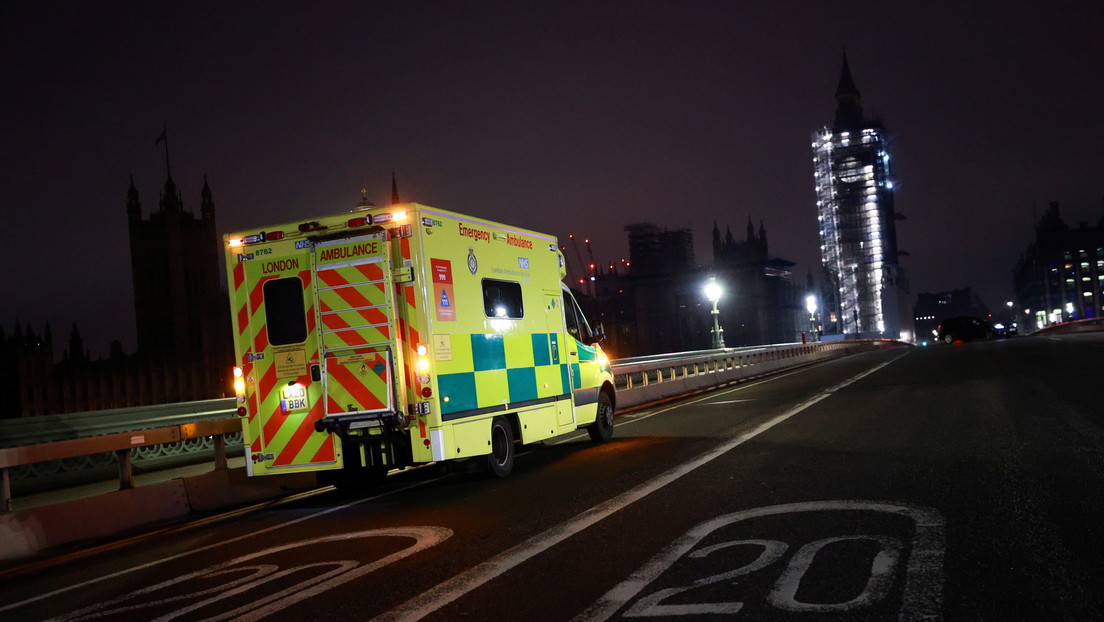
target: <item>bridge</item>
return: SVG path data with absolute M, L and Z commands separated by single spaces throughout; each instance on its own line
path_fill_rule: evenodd
M 363 618 L 400 619 L 472 617 L 547 620 L 624 617 L 745 614 L 754 618 L 842 616 L 917 618 L 1099 617 L 1101 573 L 1092 544 L 1104 510 L 1097 497 L 1104 466 L 1098 387 L 1104 378 L 1104 333 L 1066 330 L 1012 339 L 918 348 L 892 342 L 839 342 L 689 353 L 615 362 L 621 405 L 614 442 L 596 447 L 570 435 L 521 454 L 512 477 L 494 482 L 431 467 L 394 472 L 378 491 L 357 495 L 299 480 L 280 490 L 253 490 L 229 468 L 234 428 L 229 404 L 213 402 L 152 409 L 142 428 L 115 430 L 102 413 L 73 416 L 68 437 L 0 449 L 0 467 L 8 474 L 42 458 L 65 461 L 88 452 L 112 455 L 116 492 L 21 510 L 18 489 L 1 521 L 5 564 L 0 613 L 20 618 L 320 619 L 337 610 Z M 145 486 L 134 483 L 134 446 L 153 447 L 152 441 L 191 442 L 211 438 L 204 474 Z M 72 530 L 101 513 L 115 522 L 103 532 L 36 544 L 60 506 L 67 506 Z M 126 515 L 161 504 L 165 515 L 136 522 Z M 104 426 L 90 436 L 96 416 Z

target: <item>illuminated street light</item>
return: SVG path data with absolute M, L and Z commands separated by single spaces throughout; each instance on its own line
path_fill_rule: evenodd
M 717 349 L 724 348 L 723 331 L 719 324 L 719 317 L 718 302 L 723 294 L 722 289 L 715 279 L 715 277 L 710 277 L 710 279 L 703 289 L 706 297 L 712 304 L 712 309 L 711 314 L 713 318 L 712 341 L 712 348 Z
M 816 320 L 817 300 L 814 295 L 811 294 L 806 296 L 806 308 L 809 314 L 809 320 L 811 327 L 810 336 L 812 341 L 817 341 L 818 337 L 818 324 Z

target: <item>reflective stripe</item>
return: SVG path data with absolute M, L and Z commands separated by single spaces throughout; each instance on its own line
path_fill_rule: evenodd
M 445 460 L 446 458 L 444 450 L 444 432 L 441 430 L 433 430 L 430 432 L 431 452 L 433 460 L 439 462 Z

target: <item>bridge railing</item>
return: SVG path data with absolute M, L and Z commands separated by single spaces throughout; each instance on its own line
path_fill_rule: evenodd
M 215 470 L 225 469 L 228 452 L 241 449 L 241 427 L 234 398 L 4 420 L 0 420 L 0 513 L 10 512 L 13 479 L 29 479 L 46 474 L 61 482 L 78 479 L 80 473 L 93 469 L 117 470 L 120 490 L 134 487 L 135 459 L 157 463 L 157 457 L 194 455 L 200 461 L 214 459 Z M 834 357 L 900 344 L 892 341 L 864 340 L 774 345 L 677 353 L 616 360 L 611 365 L 617 387 L 617 409 L 623 409 Z

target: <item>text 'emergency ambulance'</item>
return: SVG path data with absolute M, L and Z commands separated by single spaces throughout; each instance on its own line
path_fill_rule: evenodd
M 462 224 L 459 224 L 459 234 L 464 237 L 468 237 L 479 242 L 481 240 L 490 243 L 490 232 L 484 230 L 468 228 Z

